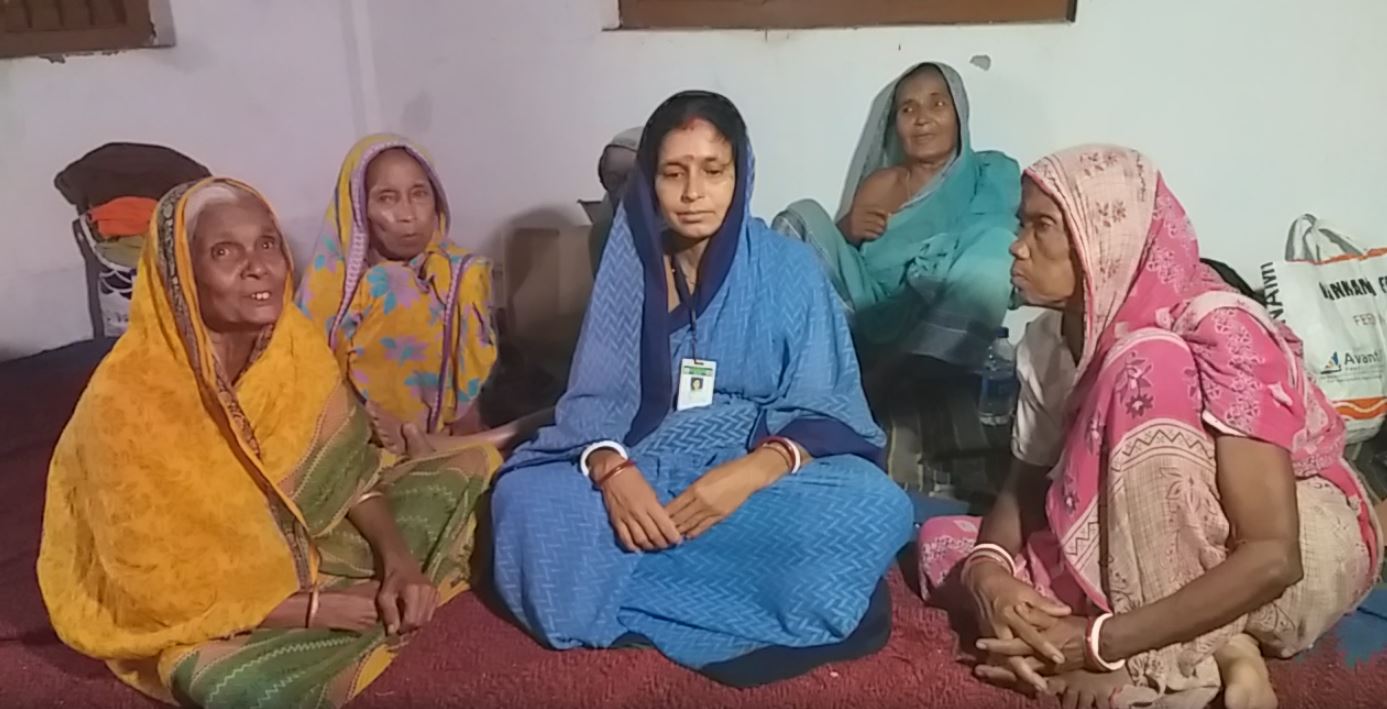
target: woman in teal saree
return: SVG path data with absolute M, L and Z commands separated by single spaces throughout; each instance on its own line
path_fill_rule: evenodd
M 816 248 L 852 318 L 853 334 L 871 370 L 882 369 L 881 361 L 918 354 L 969 368 L 980 361 L 1007 309 L 1010 296 L 1008 248 L 1014 238 L 1020 197 L 1020 170 L 1015 160 L 998 151 L 974 151 L 968 126 L 969 105 L 960 74 L 945 64 L 926 63 L 915 66 L 885 89 L 875 101 L 848 183 L 850 200 L 837 221 L 815 200 L 797 201 L 775 219 L 773 228 L 805 240 Z

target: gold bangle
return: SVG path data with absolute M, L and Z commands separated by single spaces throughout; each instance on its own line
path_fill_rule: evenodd
M 319 589 L 315 586 L 310 592 L 309 600 L 305 623 L 305 628 L 312 628 L 319 609 L 320 599 Z
M 357 500 L 355 504 L 359 505 L 372 499 L 379 497 L 384 497 L 385 493 L 382 491 L 377 489 L 374 489 L 362 494 Z

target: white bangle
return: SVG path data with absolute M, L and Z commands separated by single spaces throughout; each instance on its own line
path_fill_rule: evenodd
M 626 448 L 618 442 L 611 440 L 602 440 L 594 443 L 588 446 L 581 454 L 579 460 L 579 469 L 584 476 L 591 479 L 591 471 L 589 465 L 589 459 L 590 455 L 600 450 L 610 450 L 617 453 L 624 459 L 629 459 L 629 454 Z
M 1011 575 L 1015 576 L 1016 570 L 1014 558 L 1012 554 L 1000 545 L 992 543 L 976 543 L 968 557 L 969 560 L 975 555 L 981 553 L 991 558 L 995 558 L 1000 561 L 1004 561 Z
M 1099 652 L 1099 641 L 1103 624 L 1113 616 L 1111 612 L 1100 615 L 1091 622 L 1086 640 L 1090 658 L 1102 669 L 1109 672 L 1113 672 L 1124 668 L 1126 664 L 1125 659 L 1114 662 L 1104 660 Z

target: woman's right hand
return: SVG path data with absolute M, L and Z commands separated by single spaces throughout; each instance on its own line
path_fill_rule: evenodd
M 857 242 L 874 240 L 879 237 L 885 232 L 890 215 L 887 211 L 874 207 L 862 205 L 854 205 L 844 220 L 845 234 L 850 241 Z
M 980 634 L 984 637 L 1005 639 L 1020 638 L 1036 650 L 1035 657 L 1059 664 L 1065 657 L 1041 632 L 1072 612 L 1068 606 L 1043 596 L 1032 587 L 1014 576 L 998 563 L 987 559 L 978 559 L 966 563 L 962 576 L 963 584 L 972 598 Z M 1047 685 L 1034 666 L 1024 658 L 1012 657 L 1006 663 L 1015 675 L 1041 692 L 1045 692 Z
M 634 467 L 611 474 L 611 470 L 626 461 L 618 456 L 607 456 L 600 460 L 593 461 L 594 474 L 603 482 L 600 489 L 614 531 L 623 547 L 629 551 L 659 551 L 681 543 L 683 539 L 674 523 L 660 502 L 655 492 L 638 469 Z

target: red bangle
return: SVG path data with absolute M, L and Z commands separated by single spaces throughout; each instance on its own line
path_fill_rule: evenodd
M 594 487 L 599 489 L 618 474 L 627 469 L 635 467 L 634 461 L 628 458 L 616 466 L 609 472 L 602 476 L 593 475 L 592 479 Z

